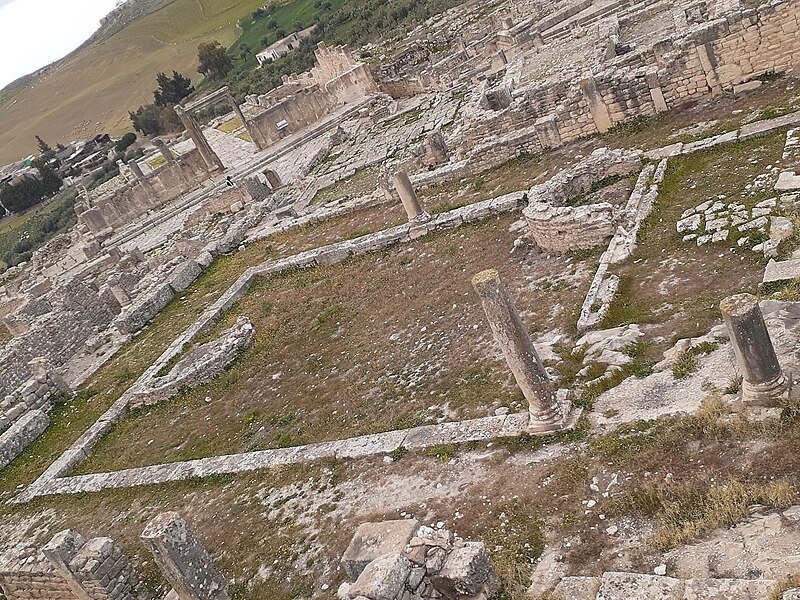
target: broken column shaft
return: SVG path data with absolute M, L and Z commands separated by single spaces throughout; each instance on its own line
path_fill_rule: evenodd
M 530 427 L 533 432 L 558 429 L 564 421 L 564 417 L 557 401 L 555 391 L 515 306 L 512 300 L 502 285 L 497 271 L 492 268 L 476 274 L 472 279 L 473 286 L 480 299 L 494 337 L 516 381 L 529 404 L 530 418 Z
M 787 388 L 788 382 L 782 371 L 756 297 L 750 294 L 740 294 L 726 298 L 719 304 L 727 330 L 731 340 L 738 367 L 742 376 L 742 401 L 747 404 L 762 405 L 774 405 Z
M 422 220 L 428 220 L 429 214 L 425 213 L 421 206 L 409 177 L 405 172 L 398 172 L 393 175 L 393 183 L 397 192 L 406 211 L 409 221 Z
M 150 521 L 140 537 L 144 543 L 153 554 L 156 563 L 164 576 L 171 585 L 181 600 L 228 600 L 227 582 L 215 567 L 207 551 L 201 546 L 178 513 L 168 512 L 159 515 Z

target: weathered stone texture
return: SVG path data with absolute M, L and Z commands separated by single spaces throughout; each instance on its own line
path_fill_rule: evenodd
M 361 524 L 342 559 L 346 571 L 353 582 L 340 587 L 340 597 L 351 600 L 399 600 L 441 598 L 448 600 L 486 599 L 498 589 L 499 581 L 484 543 L 466 542 L 445 529 L 422 526 L 414 520 Z
M 618 224 L 625 216 L 623 210 L 607 202 L 603 202 L 581 206 L 567 206 L 570 201 L 590 192 L 593 184 L 608 177 L 626 175 L 641 168 L 641 158 L 637 152 L 602 148 L 593 152 L 591 156 L 571 169 L 560 172 L 548 181 L 533 187 L 528 194 L 530 205 L 523 211 L 531 235 L 539 247 L 548 252 L 560 252 L 591 248 L 606 242 L 612 237 Z
M 5 467 L 18 456 L 48 428 L 50 421 L 47 415 L 38 409 L 28 412 L 6 431 L 0 435 L 0 468 Z
M 228 584 L 216 568 L 207 552 L 196 539 L 183 519 L 176 512 L 160 514 L 150 521 L 141 535 L 141 539 L 153 554 L 156 563 L 181 600 L 228 600 L 227 588 Z
M 183 389 L 211 379 L 233 362 L 239 353 L 250 346 L 256 331 L 247 317 L 239 317 L 236 324 L 225 332 L 216 340 L 199 346 L 191 350 L 163 377 L 154 377 L 135 389 L 130 406 L 132 408 L 143 405 L 149 405 L 173 396 Z

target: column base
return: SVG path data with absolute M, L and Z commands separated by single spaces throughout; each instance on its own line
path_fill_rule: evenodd
M 582 408 L 574 406 L 567 398 L 559 402 L 561 416 L 554 419 L 539 420 L 531 413 L 526 433 L 533 436 L 546 435 L 560 431 L 564 431 L 574 429 L 583 411 Z
M 790 387 L 790 382 L 784 373 L 782 373 L 771 381 L 765 383 L 755 384 L 744 380 L 742 383 L 742 389 L 741 400 L 744 405 L 753 406 L 761 406 L 772 407 L 779 406 Z

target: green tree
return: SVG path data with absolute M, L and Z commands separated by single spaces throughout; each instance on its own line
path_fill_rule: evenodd
M 51 147 L 38 135 L 36 135 L 37 144 L 40 154 L 48 153 L 52 151 Z
M 131 132 L 127 132 L 116 142 L 115 147 L 116 151 L 121 153 L 123 152 L 136 141 L 137 137 L 135 133 Z
M 225 48 L 217 41 L 202 43 L 198 46 L 198 55 L 199 63 L 198 72 L 215 79 L 220 79 L 225 77 L 233 68 L 233 63 L 231 59 L 227 54 Z
M 156 105 L 163 106 L 169 105 L 173 106 L 188 96 L 195 90 L 189 78 L 173 70 L 171 78 L 164 73 L 158 73 L 156 78 L 159 87 L 154 93 L 154 100 Z
M 129 113 L 130 119 L 135 130 L 145 135 L 160 135 L 165 133 L 181 131 L 184 127 L 172 106 L 158 106 L 154 104 L 141 105 L 136 111 Z
M 251 49 L 250 48 L 247 44 L 242 44 L 240 48 L 240 54 L 239 52 L 240 57 L 242 60 L 246 60 L 248 56 L 253 54 Z

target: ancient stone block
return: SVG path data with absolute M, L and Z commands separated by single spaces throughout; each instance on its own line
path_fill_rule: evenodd
M 414 519 L 404 519 L 374 523 L 364 523 L 359 526 L 341 560 L 343 568 L 351 579 L 357 579 L 368 564 L 380 556 L 402 552 L 421 525 Z
M 682 600 L 683 582 L 675 578 L 651 575 L 631 573 L 607 572 L 602 577 L 600 588 L 596 596 L 597 600 Z
M 485 590 L 490 597 L 499 587 L 499 579 L 495 572 L 485 545 L 481 542 L 467 542 L 461 547 L 454 548 L 447 558 L 441 571 L 432 577 L 431 581 L 435 589 L 441 593 L 444 597 L 473 596 Z
M 150 521 L 141 535 L 141 539 L 153 554 L 156 563 L 181 600 L 228 600 L 228 583 L 215 567 L 209 555 L 194 536 L 183 519 L 175 512 L 161 514 Z
M 370 600 L 396 600 L 400 597 L 411 571 L 412 565 L 403 553 L 393 553 L 378 557 L 367 565 L 348 591 L 348 598 L 353 599 L 359 597 L 364 597 Z
M 0 469 L 6 466 L 18 456 L 46 430 L 50 423 L 48 416 L 40 410 L 32 410 L 22 417 L 0 436 Z
M 181 264 L 173 270 L 168 279 L 169 285 L 175 293 L 180 293 L 189 287 L 199 276 L 202 272 L 202 268 L 198 263 L 193 260 L 188 260 Z

